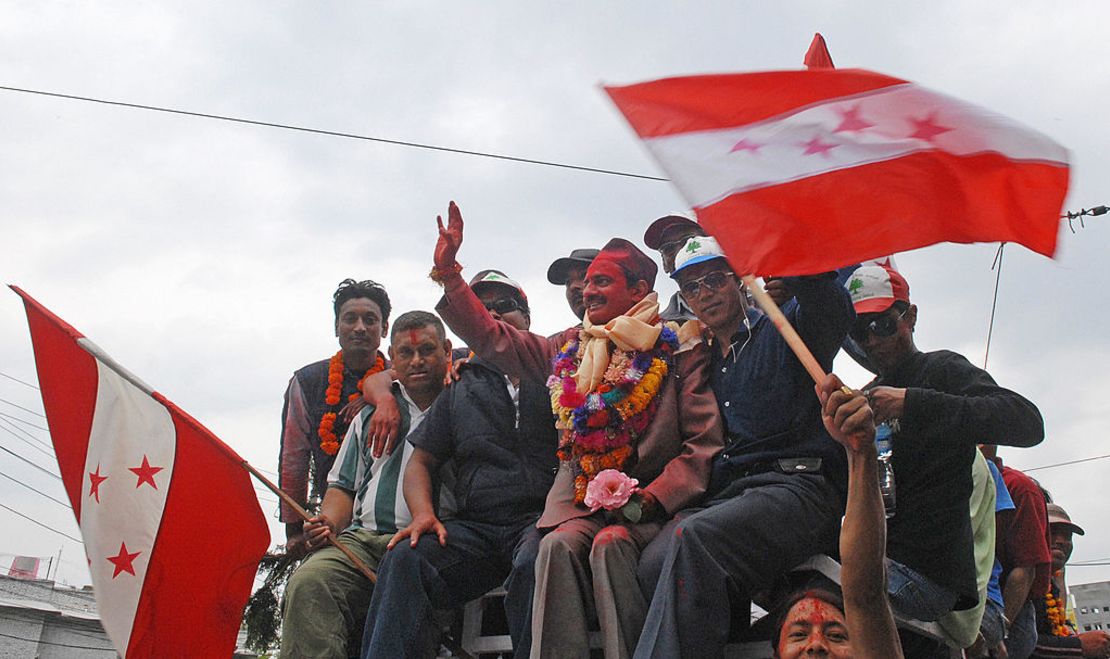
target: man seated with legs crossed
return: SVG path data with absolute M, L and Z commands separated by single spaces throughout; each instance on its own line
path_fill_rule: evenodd
M 588 265 L 583 296 L 586 308 L 583 324 L 548 339 L 495 320 L 466 286 L 455 258 L 462 240 L 462 217 L 455 203 L 450 204 L 448 227 L 441 226 L 433 276 L 444 285 L 445 299 L 436 307 L 448 324 L 482 359 L 487 359 L 527 382 L 550 387 L 549 403 L 556 412 L 562 435 L 559 448 L 560 465 L 538 525 L 545 533 L 536 558 L 531 657 L 581 657 L 589 655 L 588 622 L 595 611 L 601 630 L 606 658 L 628 657 L 638 637 L 647 603 L 637 584 L 635 568 L 641 550 L 671 514 L 700 498 L 708 481 L 709 464 L 722 442 L 720 418 L 704 370 L 707 361 L 703 346 L 682 350 L 674 330 L 660 324 L 654 285 L 656 265 L 627 240 L 613 238 Z M 637 479 L 639 487 L 622 507 L 615 495 L 607 504 L 612 510 L 589 504 L 588 492 L 608 469 L 616 480 Z
M 433 610 L 457 607 L 503 583 L 513 570 L 524 570 L 524 583 L 531 584 L 531 561 L 518 568 L 518 555 L 534 555 L 535 523 L 554 475 L 557 440 L 547 391 L 541 384 L 509 377 L 479 355 L 460 368 L 460 379 L 448 387 L 430 409 L 422 426 L 408 436 L 407 444 L 415 447 L 404 477 L 404 496 L 412 512 L 412 522 L 397 534 L 383 560 L 367 617 L 362 656 L 377 658 L 424 657 L 434 652 L 436 635 L 431 616 Z M 527 300 L 518 284 L 499 271 L 483 270 L 467 288 L 498 321 L 524 332 L 530 325 Z M 432 504 L 435 491 L 451 490 L 458 505 L 455 520 L 440 520 Z M 518 642 L 530 606 L 506 605 L 513 640 Z M 448 484 L 435 476 L 441 465 L 451 462 L 456 480 Z
M 319 515 L 304 524 L 305 539 L 312 553 L 291 577 L 285 591 L 281 647 L 283 656 L 345 659 L 356 655 L 373 586 L 337 547 L 327 545 L 327 537 L 334 537 L 374 570 L 377 566 L 392 535 L 411 521 L 409 510 L 401 496 L 400 481 L 414 450 L 408 445 L 376 461 L 371 455 L 364 429 L 375 408 L 366 406 L 352 423 L 327 479 L 328 486 Z M 413 311 L 402 315 L 394 321 L 389 353 L 397 379 L 391 391 L 402 416 L 400 432 L 407 435 L 420 426 L 430 406 L 442 390 L 451 347 L 439 318 L 427 312 Z M 442 500 L 441 515 L 449 516 L 451 503 Z
M 733 619 L 748 620 L 751 594 L 770 588 L 779 576 L 814 554 L 835 551 L 846 483 L 844 452 L 825 430 L 812 379 L 766 315 L 748 307 L 745 289 L 714 238 L 693 236 L 678 251 L 672 276 L 698 319 L 712 330 L 710 381 L 728 432 L 725 449 L 714 460 L 708 498 L 701 508 L 680 513 L 678 521 L 658 535 L 644 553 L 640 568 L 641 584 L 653 597 L 635 657 L 721 657 Z M 798 302 L 784 313 L 827 372 L 854 316 L 847 294 L 834 273 L 785 279 Z

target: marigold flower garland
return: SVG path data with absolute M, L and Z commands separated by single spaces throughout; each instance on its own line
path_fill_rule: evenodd
M 1055 597 L 1050 583 L 1049 589 L 1045 596 L 1046 616 L 1050 625 L 1051 631 L 1054 636 L 1061 637 L 1072 636 L 1072 631 L 1068 625 L 1063 608 L 1063 603 Z
M 321 440 L 321 448 L 327 455 L 336 455 L 340 446 L 340 441 L 335 432 L 335 425 L 337 418 L 337 412 L 334 408 L 340 403 L 343 383 L 344 366 L 343 351 L 339 350 L 329 361 L 328 380 L 328 386 L 325 397 L 325 402 L 334 409 L 324 414 L 319 424 L 318 433 Z M 358 382 L 355 393 L 348 396 L 348 403 L 361 396 L 362 387 L 366 378 L 385 369 L 385 360 L 379 352 L 376 356 L 376 360 Z
M 671 357 L 678 347 L 678 341 L 673 329 L 664 327 L 653 350 L 643 352 L 614 350 L 601 385 L 594 391 L 583 394 L 578 392 L 574 377 L 580 359 L 578 352 L 580 337 L 569 340 L 553 360 L 553 373 L 547 383 L 551 393 L 552 408 L 562 435 L 558 455 L 560 459 L 571 463 L 575 471 L 575 503 L 584 503 L 588 485 L 598 473 L 607 469 L 620 470 L 631 453 L 635 442 L 646 429 L 655 415 L 661 385 L 669 370 Z

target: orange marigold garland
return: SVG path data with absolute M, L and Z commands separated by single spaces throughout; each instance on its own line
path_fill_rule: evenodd
M 328 379 L 328 385 L 325 396 L 325 403 L 334 409 L 340 403 L 343 383 L 344 363 L 342 349 L 329 360 Z M 321 439 L 320 448 L 328 455 L 336 455 L 340 446 L 340 441 L 334 430 L 337 419 L 337 410 L 333 409 L 322 416 L 317 433 Z M 379 352 L 376 356 L 376 360 L 358 382 L 355 393 L 348 396 L 348 403 L 360 397 L 363 384 L 367 377 L 385 370 L 385 360 Z
M 577 392 L 574 376 L 580 360 L 578 353 L 580 337 L 569 340 L 553 361 L 553 373 L 548 382 L 552 405 L 562 437 L 557 455 L 562 460 L 570 463 L 575 473 L 575 503 L 584 503 L 588 485 L 598 473 L 607 469 L 622 469 L 636 442 L 654 417 L 662 384 L 669 370 L 671 359 L 679 344 L 672 329 L 664 327 L 653 350 L 641 352 L 614 350 L 602 382 L 595 391 L 584 393 Z
M 1050 583 L 1049 589 L 1045 596 L 1046 616 L 1050 625 L 1051 631 L 1054 636 L 1061 637 L 1071 636 L 1073 633 L 1066 620 L 1063 603 L 1055 597 Z

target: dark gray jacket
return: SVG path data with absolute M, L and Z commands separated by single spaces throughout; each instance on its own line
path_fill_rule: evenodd
M 502 373 L 480 359 L 474 359 L 462 367 L 460 380 L 446 388 L 429 409 L 423 422 L 407 439 L 413 445 L 428 451 L 442 461 L 454 460 L 457 477 L 454 492 L 458 507 L 457 518 L 498 524 L 517 523 L 542 511 L 557 468 L 556 450 L 558 438 L 547 387 L 524 380 L 519 391 L 519 421 Z

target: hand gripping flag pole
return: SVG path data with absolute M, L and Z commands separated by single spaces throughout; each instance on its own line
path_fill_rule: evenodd
M 246 461 L 242 460 L 240 465 L 289 506 L 307 522 L 312 516 L 298 503 L 269 479 Z M 341 551 L 363 575 L 369 579 L 372 584 L 376 584 L 377 580 L 375 572 L 347 547 L 336 540 L 334 536 L 328 535 L 327 541 Z

